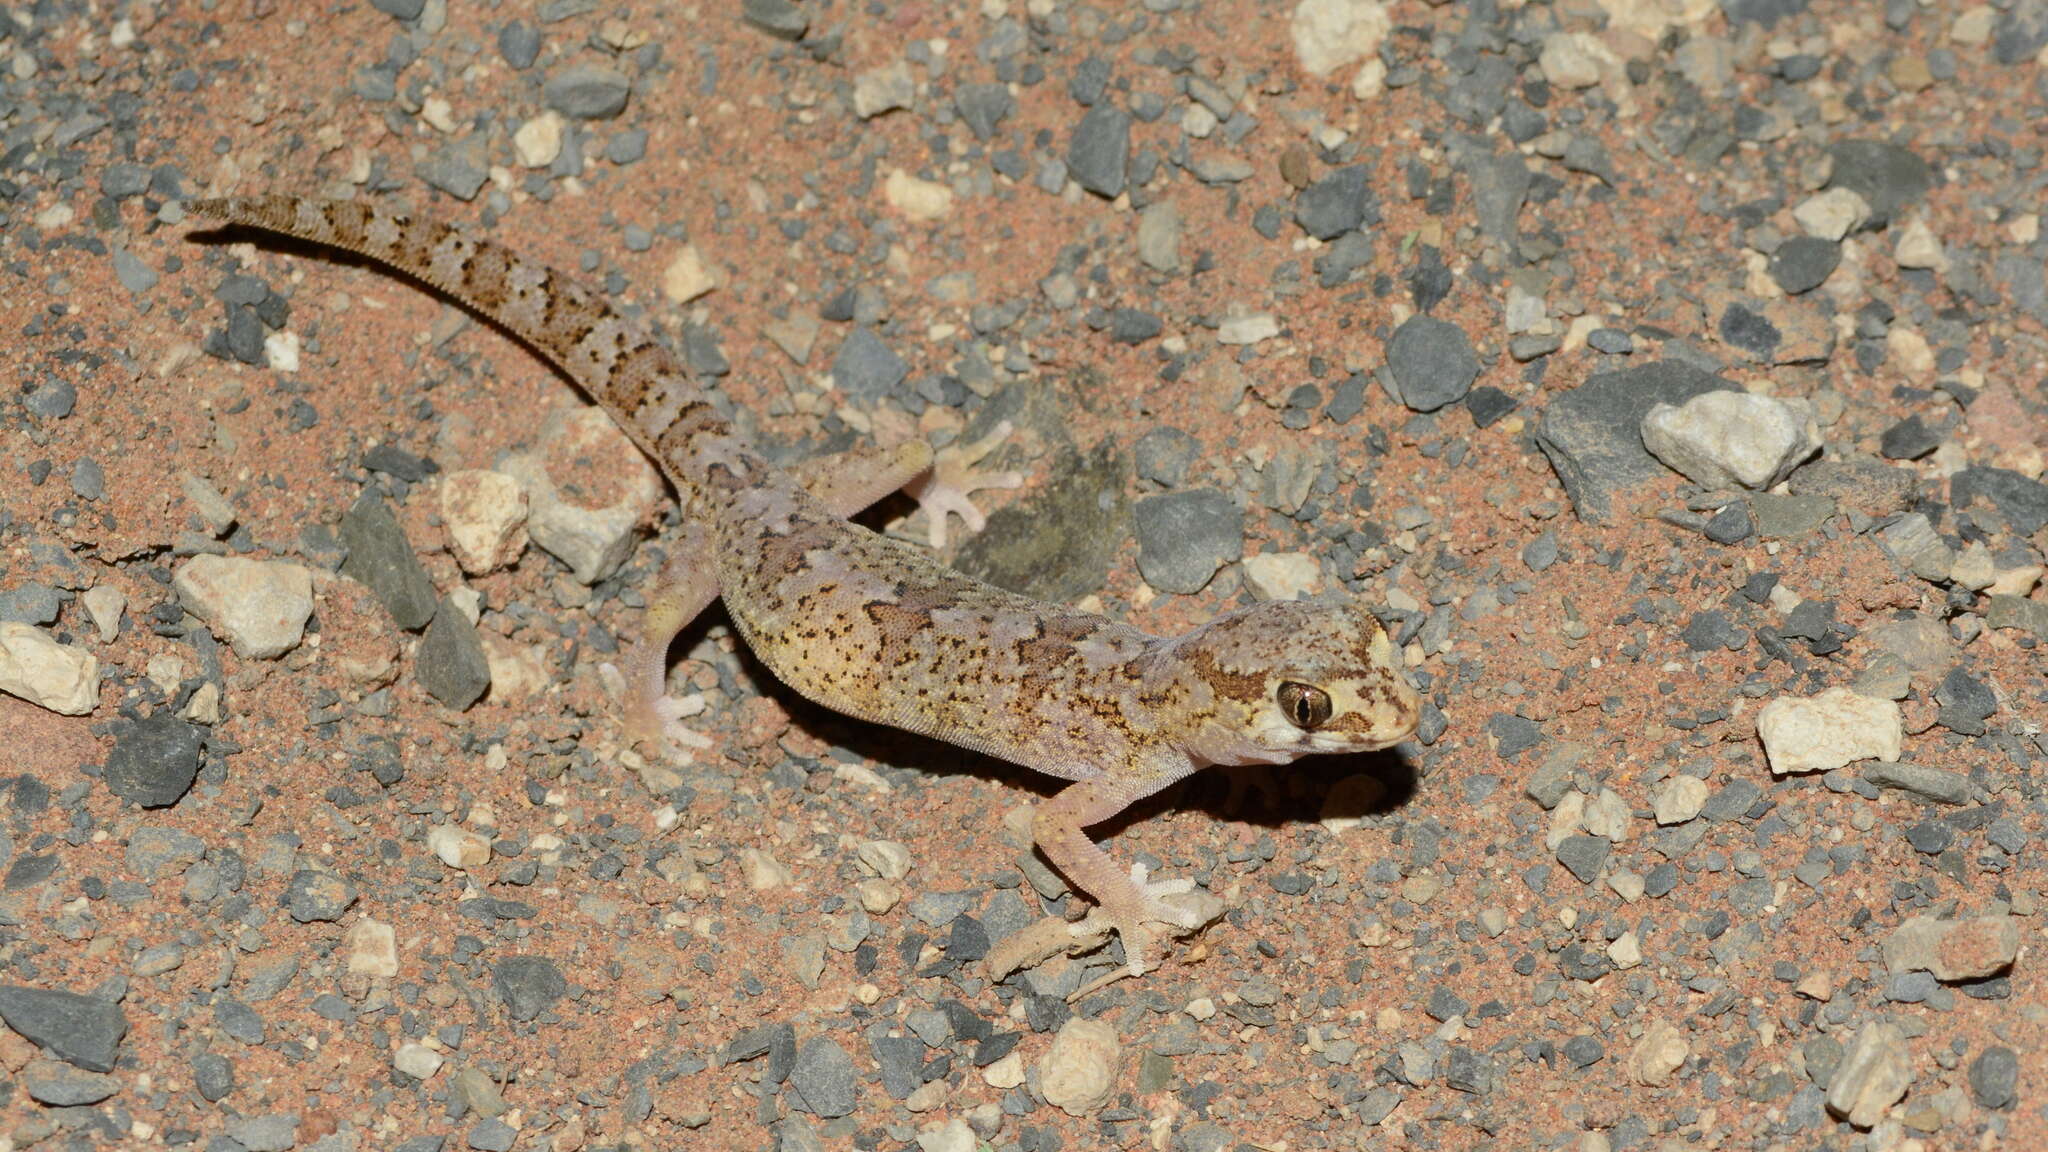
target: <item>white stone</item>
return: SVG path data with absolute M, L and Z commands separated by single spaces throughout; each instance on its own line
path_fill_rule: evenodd
M 1653 811 L 1657 824 L 1672 825 L 1685 823 L 1698 816 L 1710 792 L 1705 781 L 1693 776 L 1681 774 L 1666 781 L 1657 791 L 1653 798 Z
M 531 169 L 545 168 L 552 164 L 559 156 L 563 141 L 564 120 L 557 112 L 550 110 L 525 120 L 513 135 L 513 145 L 518 162 L 524 167 Z
M 897 167 L 891 170 L 884 180 L 883 189 L 885 200 L 895 209 L 911 220 L 920 222 L 936 220 L 947 216 L 953 209 L 954 196 L 951 188 L 944 184 L 918 178 Z
M 964 1119 L 955 1115 L 941 1124 L 920 1130 L 915 1139 L 920 1152 L 976 1152 L 977 1138 Z
M 1669 1021 L 1655 1020 L 1646 1027 L 1643 1037 L 1633 1048 L 1628 1059 L 1628 1070 L 1632 1080 L 1640 1086 L 1661 1087 L 1669 1084 L 1673 1075 L 1690 1055 L 1690 1047 L 1683 1031 Z
M 86 715 L 93 711 L 98 702 L 98 657 L 83 648 L 62 644 L 32 625 L 15 622 L 0 622 L 0 691 L 62 715 Z
M 1839 241 L 1870 217 L 1870 206 L 1859 194 L 1847 188 L 1835 187 L 1811 196 L 1793 208 L 1794 219 L 1808 235 L 1832 241 Z
M 474 575 L 491 572 L 511 564 L 526 547 L 527 495 L 514 477 L 501 472 L 479 469 L 460 469 L 445 474 L 440 483 L 439 506 L 450 549 L 465 572 Z
M 80 598 L 93 622 L 101 643 L 111 643 L 118 637 L 121 620 L 125 611 L 127 597 L 120 589 L 108 584 L 100 584 L 82 593 Z
M 1619 61 L 1611 50 L 1593 34 L 1581 32 L 1555 32 L 1545 37 L 1538 61 L 1546 79 L 1552 84 L 1568 90 L 1584 89 L 1599 83 L 1604 73 L 1619 66 Z
M 1982 46 L 1990 37 L 1996 16 L 1994 9 L 1988 5 L 1977 5 L 1965 11 L 1956 18 L 1950 27 L 1949 38 L 1953 43 L 1971 47 Z
M 1354 98 L 1363 101 L 1370 101 L 1383 94 L 1388 71 L 1384 61 L 1375 56 L 1363 62 L 1351 83 L 1350 88 Z
M 1894 249 L 1894 258 L 1899 268 L 1944 271 L 1948 265 L 1944 247 L 1924 217 L 1916 215 L 1909 221 L 1901 232 Z
M 1139 258 L 1146 266 L 1164 274 L 1179 271 L 1181 260 L 1182 219 L 1176 203 L 1171 200 L 1160 200 L 1138 213 L 1137 244 Z
M 396 976 L 399 970 L 394 927 L 387 923 L 366 916 L 358 918 L 343 935 L 346 950 L 345 968 L 351 974 L 374 977 L 388 978 Z
M 1820 448 L 1820 436 L 1811 405 L 1806 400 L 1778 398 L 1720 389 L 1696 396 L 1681 406 L 1658 403 L 1642 419 L 1641 434 L 1647 451 L 1703 488 L 1726 488 L 1739 485 L 1756 491 L 1772 487 Z
M 418 1080 L 428 1080 L 442 1067 L 445 1058 L 434 1050 L 416 1042 L 402 1044 L 395 1054 L 392 1061 L 394 1069 Z
M 460 870 L 470 870 L 488 863 L 491 857 L 491 843 L 489 839 L 471 830 L 454 825 L 438 825 L 429 830 L 426 840 L 430 849 L 446 866 Z
M 694 244 L 685 244 L 680 248 L 663 273 L 663 290 L 668 299 L 677 304 L 687 303 L 715 290 L 718 282 L 715 272 L 707 265 Z
M 279 331 L 266 334 L 264 338 L 265 362 L 271 370 L 281 373 L 297 372 L 300 368 L 300 339 L 296 332 L 289 331 Z
M 860 843 L 856 848 L 856 857 L 861 866 L 876 876 L 889 881 L 897 881 L 905 878 L 913 866 L 913 858 L 908 848 L 900 842 L 881 840 L 869 840 Z
M 1115 1087 L 1121 1049 L 1114 1029 L 1105 1021 L 1074 1016 L 1061 1026 L 1038 1066 L 1040 1089 L 1048 1103 L 1073 1116 L 1086 1116 L 1108 1104 Z
M 864 121 L 889 111 L 910 106 L 916 96 L 915 81 L 907 61 L 899 60 L 891 64 L 862 73 L 855 80 L 853 87 L 853 104 L 856 115 Z
M 1375 56 L 1392 26 L 1385 6 L 1377 0 L 1303 0 L 1295 7 L 1290 23 L 1290 31 L 1297 56 L 1304 70 L 1315 76 L 1325 76 L 1339 68 Z
M 1827 1110 L 1858 1128 L 1870 1129 L 1905 1095 L 1913 1077 L 1907 1039 L 1898 1027 L 1887 1022 L 1875 1021 L 1863 1025 L 1855 1034 L 1831 1078 L 1826 1097 Z
M 1625 932 L 1608 946 L 1606 953 L 1612 963 L 1620 970 L 1627 970 L 1640 965 L 1642 961 L 1640 943 L 1636 932 L 1632 929 Z
M 1219 324 L 1217 331 L 1217 342 L 1226 345 L 1253 345 L 1278 335 L 1279 327 L 1277 320 L 1269 313 L 1259 313 L 1254 315 L 1228 317 Z
M 1324 585 L 1320 563 L 1315 556 L 1301 552 L 1263 553 L 1244 559 L 1243 566 L 1246 582 L 1255 597 L 1260 600 L 1296 600 L 1319 593 Z
M 216 634 L 230 641 L 236 653 L 246 659 L 273 659 L 298 646 L 313 607 L 311 573 L 303 566 L 285 561 L 260 561 L 247 558 L 199 555 L 183 564 L 173 583 L 185 608 L 208 623 Z
M 1774 776 L 1798 772 L 1830 771 L 1857 761 L 1871 758 L 1896 763 L 1901 753 L 1903 730 L 1902 712 L 1896 703 L 1862 696 L 1838 686 L 1810 698 L 1780 697 L 1765 705 L 1757 714 L 1757 729 Z
M 528 500 L 527 530 L 534 544 L 563 561 L 579 583 L 594 584 L 615 572 L 631 553 L 640 527 L 651 519 L 666 491 L 657 471 L 603 411 L 589 406 L 557 409 L 546 421 L 531 451 L 507 459 L 501 468 L 523 484 Z

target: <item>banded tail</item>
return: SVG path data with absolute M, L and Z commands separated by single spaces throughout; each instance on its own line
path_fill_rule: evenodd
M 638 324 L 620 315 L 602 298 L 554 269 L 526 260 L 496 242 L 472 236 L 444 222 L 417 219 L 359 202 L 271 195 L 187 201 L 188 210 L 207 219 L 274 232 L 353 252 L 411 275 L 495 321 L 549 358 L 597 402 L 678 485 L 687 508 L 703 486 L 729 491 L 761 482 L 767 465 L 743 441 L 692 382 L 676 359 Z

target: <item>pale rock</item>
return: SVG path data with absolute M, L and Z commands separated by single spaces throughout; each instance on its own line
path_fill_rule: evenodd
M 1919 511 L 1902 516 L 1877 533 L 1879 543 L 1890 555 L 1915 576 L 1932 583 L 1944 583 L 1949 579 L 1955 560 L 1955 552 L 1936 531 L 1928 517 Z
M 1074 1016 L 1061 1026 L 1038 1065 L 1040 1089 L 1047 1102 L 1073 1116 L 1085 1116 L 1104 1107 L 1112 1099 L 1121 1049 L 1113 1027 L 1104 1021 Z
M 439 505 L 449 548 L 465 572 L 476 576 L 510 565 L 526 547 L 527 496 L 515 478 L 501 472 L 479 469 L 462 469 L 449 472 L 440 480 Z
M 699 298 L 713 291 L 719 285 L 716 273 L 705 261 L 696 246 L 692 243 L 682 245 L 663 272 L 662 286 L 665 295 L 672 303 L 683 304 Z
M 631 554 L 639 528 L 651 519 L 666 491 L 659 474 L 612 420 L 599 409 L 589 407 L 559 408 L 547 418 L 531 451 L 508 458 L 502 468 L 525 487 L 529 509 L 526 528 L 534 544 L 563 561 L 577 582 L 593 585 L 614 573 Z
M 1996 578 L 1992 553 L 1982 540 L 1971 540 L 1955 557 L 1950 569 L 1951 579 L 1957 584 L 1972 591 L 1982 591 L 1991 586 Z
M 1907 1038 L 1897 1026 L 1885 1021 L 1872 1021 L 1857 1030 L 1832 1075 L 1826 1095 L 1826 1107 L 1833 1115 L 1847 1120 L 1854 1128 L 1871 1129 L 1905 1095 L 1913 1076 Z
M 984 1081 L 991 1087 L 1001 1091 L 1006 1091 L 1026 1083 L 1028 1072 L 1021 1052 L 1014 1051 L 986 1067 L 982 1074 Z
M 480 633 L 489 670 L 490 696 L 495 703 L 513 703 L 530 698 L 545 689 L 551 680 L 543 651 L 539 645 L 523 643 L 492 633 Z
M 98 702 L 99 668 L 97 657 L 83 648 L 62 644 L 37 627 L 17 622 L 0 621 L 0 691 L 62 715 L 86 715 L 93 711 Z
M 963 1118 L 954 1115 L 943 1123 L 920 1130 L 915 1139 L 920 1152 L 976 1152 L 979 1140 Z
M 1683 1030 L 1668 1021 L 1654 1020 L 1645 1028 L 1644 1035 L 1632 1049 L 1627 1064 L 1630 1077 L 1636 1084 L 1648 1087 L 1662 1087 L 1670 1084 L 1673 1076 L 1690 1055 L 1690 1047 Z
M 1585 89 L 1599 83 L 1607 71 L 1620 69 L 1620 62 L 1611 50 L 1596 36 L 1582 32 L 1554 32 L 1545 37 L 1538 61 L 1546 79 L 1554 85 L 1569 90 Z
M 125 593 L 110 584 L 100 584 L 82 593 L 80 599 L 92 621 L 101 643 L 111 643 L 118 638 L 120 625 L 128 601 Z
M 1792 209 L 1794 218 L 1807 235 L 1831 241 L 1840 241 L 1869 218 L 1871 207 L 1859 194 L 1845 187 L 1834 187 L 1810 196 Z
M 1820 448 L 1820 436 L 1811 405 L 1803 399 L 1785 399 L 1717 389 L 1697 396 L 1682 405 L 1654 404 L 1641 420 L 1641 435 L 1647 451 L 1703 488 L 1725 488 L 1737 485 L 1754 490 L 1769 489 Z
M 1931 376 L 1936 368 L 1935 356 L 1925 337 L 1915 329 L 1904 325 L 1894 325 L 1886 333 L 1887 364 L 1910 380 L 1921 380 Z
M 929 222 L 949 215 L 954 205 L 953 190 L 945 184 L 921 179 L 897 167 L 891 170 L 885 178 L 883 185 L 884 198 L 890 206 L 914 222 Z
M 1322 589 L 1323 580 L 1320 562 L 1312 555 L 1300 552 L 1262 553 L 1245 559 L 1242 563 L 1246 582 L 1255 597 L 1262 601 L 1295 600 L 1314 595 Z
M 1608 946 L 1606 953 L 1612 963 L 1620 970 L 1631 969 L 1643 963 L 1639 940 L 1635 931 L 1632 929 L 1625 932 Z
M 1917 916 L 1905 920 L 1885 938 L 1881 948 L 1888 972 L 1894 976 L 1913 971 L 1927 971 L 1943 982 L 1985 979 L 2011 967 L 2017 958 L 2020 939 L 2018 923 L 2010 913 L 1958 919 Z
M 300 370 L 300 339 L 297 333 L 289 330 L 267 333 L 264 338 L 265 362 L 270 369 L 281 374 L 293 373 Z
M 1778 697 L 1759 710 L 1756 724 L 1772 773 L 1778 776 L 1799 772 L 1830 771 L 1860 760 L 1873 758 L 1896 763 L 1901 753 L 1904 720 L 1898 703 L 1861 696 L 1843 687 L 1835 687 L 1810 698 Z
M 1371 101 L 1382 95 L 1385 90 L 1388 71 L 1386 64 L 1378 56 L 1373 56 L 1362 64 L 1351 82 L 1350 89 L 1354 98 L 1361 101 Z
M 1980 4 L 1967 9 L 1954 20 L 1950 27 L 1949 38 L 1955 44 L 1971 47 L 1979 47 L 1986 43 L 1992 34 L 1996 13 L 1990 5 Z
M 180 488 L 187 501 L 213 535 L 220 537 L 232 531 L 238 520 L 238 514 L 232 505 L 209 480 L 188 471 L 180 471 L 177 476 Z
M 1181 260 L 1182 218 L 1176 203 L 1171 200 L 1160 200 L 1148 206 L 1138 214 L 1137 247 L 1140 260 L 1148 267 L 1162 273 L 1173 273 L 1179 271 Z
M 513 145 L 516 158 L 521 166 L 530 169 L 547 168 L 558 158 L 563 143 L 565 122 L 560 114 L 551 109 L 526 120 L 513 134 Z
M 394 926 L 364 915 L 353 922 L 344 935 L 345 967 L 350 974 L 371 977 L 389 978 L 396 976 L 399 970 Z
M 915 99 L 916 92 L 915 81 L 907 61 L 899 60 L 890 64 L 864 72 L 855 79 L 852 92 L 854 111 L 860 119 L 867 120 L 892 110 L 909 107 Z
M 192 693 L 178 714 L 181 718 L 194 723 L 210 726 L 219 724 L 222 719 L 220 685 L 210 680 L 201 683 Z
M 1228 317 L 1218 325 L 1216 339 L 1221 344 L 1233 346 L 1253 345 L 1278 335 L 1279 327 L 1277 320 L 1268 312 L 1249 315 Z
M 787 868 L 767 852 L 752 847 L 740 850 L 739 859 L 742 873 L 748 887 L 754 891 L 765 891 L 788 887 L 794 884 L 794 878 Z
M 1705 781 L 1693 776 L 1681 774 L 1666 781 L 1657 791 L 1653 798 L 1653 813 L 1658 825 L 1683 824 L 1697 817 L 1709 795 L 1709 787 Z
M 1339 68 L 1375 56 L 1392 27 L 1385 5 L 1377 0 L 1301 0 L 1294 9 L 1290 23 L 1290 31 L 1298 60 L 1305 71 L 1317 77 L 1325 76 Z
M 173 583 L 185 608 L 208 623 L 215 634 L 229 640 L 236 653 L 246 659 L 273 659 L 298 646 L 313 608 L 311 573 L 304 566 L 282 561 L 261 561 L 238 557 L 199 555 L 187 561 L 179 570 Z
M 1624 799 L 1613 788 L 1603 787 L 1586 803 L 1581 819 L 1581 825 L 1588 834 L 1600 837 L 1614 843 L 1620 843 L 1626 840 L 1630 829 L 1631 811 Z
M 466 871 L 480 867 L 489 862 L 491 855 L 491 843 L 489 839 L 473 831 L 454 825 L 436 825 L 427 833 L 427 843 L 431 851 L 448 867 Z
M 908 848 L 900 842 L 881 840 L 868 840 L 860 843 L 856 848 L 856 858 L 861 866 L 876 876 L 889 881 L 899 881 L 905 878 L 913 866 L 914 861 Z
M 1897 264 L 1902 269 L 1946 270 L 1947 259 L 1943 245 L 1934 233 L 1924 217 L 1915 215 L 1906 225 L 1895 244 L 1894 257 Z
M 445 1058 L 439 1053 L 419 1042 L 408 1042 L 400 1046 L 394 1055 L 392 1063 L 394 1069 L 417 1080 L 429 1080 L 443 1065 Z

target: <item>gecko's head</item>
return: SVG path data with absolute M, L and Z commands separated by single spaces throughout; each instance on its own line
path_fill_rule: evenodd
M 1266 603 L 1223 615 L 1168 645 L 1159 671 L 1162 703 L 1182 714 L 1174 718 L 1183 731 L 1183 750 L 1205 762 L 1221 764 L 1285 763 L 1307 754 L 1358 752 L 1389 747 L 1413 734 L 1420 716 L 1420 700 L 1402 672 L 1400 658 L 1385 630 L 1370 613 L 1354 605 L 1296 601 Z

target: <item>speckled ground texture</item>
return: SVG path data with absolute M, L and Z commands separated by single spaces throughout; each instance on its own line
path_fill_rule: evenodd
M 2038 976 L 2043 932 L 2048 379 L 2048 4 L 1731 0 L 861 3 L 37 0 L 0 6 L 0 678 L 44 702 L 0 697 L 0 1149 L 1354 1149 L 2027 1149 L 2048 1146 L 2048 1002 Z M 374 267 L 300 244 L 193 227 L 182 198 L 263 192 L 362 197 L 463 223 L 579 276 L 670 339 L 780 460 L 920 435 L 954 450 L 1011 421 L 985 468 L 1021 472 L 1021 487 L 978 490 L 988 528 L 950 531 L 943 554 L 972 574 L 1169 633 L 1260 595 L 1351 595 L 1383 614 L 1431 707 L 1417 738 L 1384 755 L 1201 774 L 1101 830 L 1118 856 L 1199 881 L 1229 912 L 1148 975 L 1066 1002 L 1116 951 L 987 979 L 990 942 L 1085 904 L 1029 852 L 1022 813 L 1053 781 L 807 706 L 750 661 L 715 608 L 672 651 L 689 748 L 666 759 L 623 749 L 616 665 L 679 529 L 663 493 L 563 380 L 491 326 Z M 1804 402 L 1819 449 L 1757 490 L 1681 474 L 1644 452 L 1645 411 L 1718 389 Z M 1838 742 L 1902 733 L 1895 755 L 1774 772 L 1758 713 L 1834 688 L 1865 709 L 1819 721 Z M 527 508 L 472 557 L 453 538 L 481 492 Z M 897 498 L 865 522 L 925 541 L 924 515 Z

